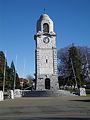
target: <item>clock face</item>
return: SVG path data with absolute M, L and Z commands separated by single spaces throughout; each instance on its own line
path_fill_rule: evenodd
M 44 37 L 43 40 L 44 43 L 49 43 L 49 38 L 48 37 Z

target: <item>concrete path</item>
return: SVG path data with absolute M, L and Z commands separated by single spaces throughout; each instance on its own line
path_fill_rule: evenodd
M 86 97 L 70 96 L 68 97 L 63 96 L 59 97 L 36 97 L 20 98 L 12 100 L 8 99 L 10 100 L 1 101 L 0 104 L 0 120 L 90 120 L 90 97 Z

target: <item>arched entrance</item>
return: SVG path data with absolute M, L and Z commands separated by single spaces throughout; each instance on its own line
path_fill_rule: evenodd
M 50 89 L 50 80 L 51 79 L 47 78 L 45 80 L 45 89 Z

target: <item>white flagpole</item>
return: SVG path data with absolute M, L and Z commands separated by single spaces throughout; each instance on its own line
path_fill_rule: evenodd
M 5 52 L 5 56 L 4 67 L 4 72 L 3 85 L 3 97 L 5 93 L 5 80 L 6 68 L 6 54 Z
M 24 61 L 23 72 L 23 77 L 26 77 L 24 76 L 25 70 L 25 59 Z
M 25 61 L 24 59 L 23 70 L 23 79 L 25 76 L 24 77 L 25 68 Z M 22 81 L 22 85 L 21 89 L 23 89 L 23 85 L 24 81 Z
M 16 63 L 15 68 L 14 79 L 14 89 L 15 91 L 16 83 L 16 72 L 17 60 L 17 54 L 16 56 L 16 60 L 15 61 Z

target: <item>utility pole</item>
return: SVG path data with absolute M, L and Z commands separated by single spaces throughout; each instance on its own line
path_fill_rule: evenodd
M 77 82 L 75 72 L 72 60 L 70 57 L 72 67 L 74 78 L 76 83 L 75 88 L 77 88 Z

